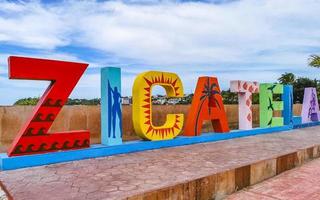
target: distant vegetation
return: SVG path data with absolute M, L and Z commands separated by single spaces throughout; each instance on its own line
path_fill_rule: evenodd
M 311 79 L 304 77 L 300 77 L 296 78 L 296 76 L 292 73 L 284 73 L 278 79 L 278 83 L 284 84 L 293 85 L 293 89 L 294 103 L 302 103 L 303 101 L 304 92 L 304 88 L 310 87 L 314 87 L 317 89 L 318 93 L 318 100 L 320 100 L 320 94 L 319 96 L 320 88 L 320 81 L 316 79 Z M 224 101 L 225 104 L 237 104 L 238 102 L 238 98 L 236 93 L 229 92 L 231 91 L 229 90 L 225 91 L 222 91 L 222 94 Z M 253 94 L 253 104 L 258 104 L 259 102 L 259 94 Z
M 320 56 L 318 55 L 311 55 L 309 59 L 309 66 L 317 68 L 320 68 Z
M 36 105 L 39 99 L 40 98 L 33 97 L 35 98 L 28 97 L 30 98 L 25 98 L 17 100 L 14 104 L 15 105 Z
M 285 73 L 277 80 L 282 84 L 289 84 L 293 85 L 293 89 L 294 103 L 302 103 L 303 101 L 304 92 L 304 88 L 310 87 L 314 87 L 317 89 L 318 95 L 318 100 L 320 100 L 319 92 L 320 90 L 320 81 L 316 79 L 311 79 L 304 77 L 300 77 L 296 78 L 296 77 L 294 74 L 290 73 Z
M 300 77 L 296 78 L 296 76 L 292 73 L 284 73 L 278 79 L 278 83 L 285 84 L 289 84 L 293 85 L 294 93 L 294 103 L 302 103 L 303 99 L 304 92 L 304 88 L 309 87 L 315 87 L 318 92 L 318 100 L 320 100 L 319 92 L 320 90 L 320 81 L 316 79 L 313 80 L 305 77 Z M 163 96 L 159 95 L 153 97 L 153 103 L 156 104 L 191 104 L 193 94 L 189 94 L 181 98 L 177 101 L 169 101 L 175 98 L 167 98 Z M 67 105 L 98 105 L 101 103 L 99 98 L 94 99 L 68 99 Z M 229 90 L 221 91 L 222 97 L 223 95 L 224 104 L 238 104 L 238 97 L 237 93 L 233 93 Z M 38 102 L 39 98 L 32 98 L 28 98 L 20 99 L 13 104 L 15 105 L 34 105 Z M 259 104 L 259 94 L 253 94 L 253 104 Z M 163 103 L 158 102 L 164 99 Z
M 100 99 L 98 98 L 94 98 L 96 99 L 68 99 L 68 103 L 67 101 L 66 105 L 99 105 L 100 103 Z M 28 97 L 30 98 L 25 98 L 17 100 L 14 104 L 15 105 L 36 105 L 39 100 L 39 98 L 37 97 L 32 98 Z

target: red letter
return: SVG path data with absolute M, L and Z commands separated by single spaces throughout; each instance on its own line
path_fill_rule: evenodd
M 88 65 L 87 64 L 49 60 L 17 57 L 9 57 L 9 79 L 16 79 L 39 80 L 49 80 L 51 83 L 39 101 L 34 110 L 32 116 L 21 129 L 8 151 L 8 156 L 13 156 L 40 153 L 89 147 L 90 145 L 90 138 L 89 131 L 75 131 L 59 133 L 52 133 L 48 134 L 48 131 L 56 117 L 67 100 L 70 94 L 84 72 Z
M 229 132 L 228 123 L 221 94 L 220 95 L 220 90 L 217 79 L 214 77 L 199 77 L 195 93 L 193 97 L 192 104 L 187 117 L 187 122 L 186 120 L 184 135 L 187 136 L 197 136 L 201 134 L 202 125 L 204 120 L 211 120 L 213 128 L 215 132 Z

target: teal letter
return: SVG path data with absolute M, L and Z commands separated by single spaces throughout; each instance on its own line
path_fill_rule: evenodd
M 101 69 L 101 143 L 105 145 L 116 145 L 122 143 L 122 116 L 121 93 L 121 68 L 106 67 Z

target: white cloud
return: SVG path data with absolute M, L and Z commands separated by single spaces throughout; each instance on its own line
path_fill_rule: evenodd
M 155 1 L 147 4 L 134 2 L 129 4 L 118 1 L 106 1 L 102 2 L 88 1 L 63 1 L 59 3 L 42 4 L 40 1 L 16 2 L 0 0 L 0 44 L 11 44 L 23 47 L 27 47 L 43 51 L 38 56 L 83 62 L 86 61 L 77 55 L 64 54 L 58 51 L 57 47 L 79 46 L 91 48 L 106 54 L 111 54 L 119 58 L 132 59 L 144 64 L 144 67 L 138 68 L 123 67 L 124 71 L 136 74 L 146 69 L 148 65 L 157 70 L 173 71 L 183 74 L 186 92 L 195 84 L 197 74 L 210 75 L 217 71 L 217 75 L 224 76 L 220 80 L 228 80 L 233 78 L 266 80 L 274 81 L 281 70 L 289 70 L 301 71 L 306 68 L 307 58 L 311 53 L 319 53 L 320 37 L 320 5 L 318 0 L 242 0 L 224 4 L 213 4 L 197 2 L 179 3 L 175 1 Z M 79 88 L 95 88 L 99 83 L 99 77 L 87 74 L 79 83 Z M 129 95 L 134 77 L 127 74 L 123 79 L 124 91 Z M 94 63 L 90 63 L 91 67 L 106 66 L 101 64 L 103 57 L 96 60 L 92 57 Z M 315 71 L 307 69 L 311 72 L 302 74 L 313 76 Z M 238 75 L 233 72 L 239 70 L 247 70 Z M 99 93 L 87 89 L 88 93 L 95 95 Z M 0 74 L 5 71 L 0 67 Z M 261 72 L 266 69 L 271 71 Z M 2 56 L 0 55 L 2 65 Z
M 52 49 L 56 47 L 75 44 L 84 46 L 112 53 L 118 56 L 136 59 L 152 64 L 196 64 L 226 62 L 242 62 L 248 60 L 259 60 L 255 54 L 265 49 L 276 52 L 280 48 L 287 48 L 286 56 L 295 57 L 295 49 L 289 49 L 292 47 L 299 48 L 299 46 L 316 46 L 320 45 L 319 12 L 320 4 L 315 0 L 293 0 L 289 2 L 284 0 L 271 0 L 265 1 L 244 0 L 226 4 L 188 3 L 160 3 L 144 5 L 140 4 L 127 4 L 120 2 L 94 2 L 90 1 L 72 2 L 64 2 L 60 4 L 46 5 L 36 2 L 19 4 L 4 2 L 5 8 L 12 7 L 7 12 L 10 17 L 0 17 L 0 41 L 17 44 L 24 46 L 42 49 Z
M 10 2 L 2 1 L 0 4 L 0 12 L 3 12 L 4 14 L 0 19 L 0 42 L 4 42 L 6 43 L 20 45 L 25 47 L 29 47 L 43 49 L 52 49 L 58 46 L 62 46 L 68 44 L 68 33 L 69 29 L 68 22 L 63 19 L 63 14 L 62 16 L 57 13 L 57 11 L 52 11 L 48 8 L 43 7 L 40 3 L 36 2 L 27 3 L 19 2 Z

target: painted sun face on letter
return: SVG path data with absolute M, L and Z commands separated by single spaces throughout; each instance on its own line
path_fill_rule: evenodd
M 177 75 L 173 73 L 161 72 L 150 71 L 145 73 L 140 74 L 136 79 L 134 83 L 133 90 L 133 120 L 134 128 L 137 134 L 141 137 L 145 139 L 152 140 L 162 140 L 171 139 L 177 136 L 181 132 L 183 125 L 184 118 L 183 114 L 168 114 L 165 124 L 161 126 L 154 126 L 152 123 L 152 104 L 151 100 L 152 92 L 152 86 L 159 85 L 165 88 L 168 97 L 183 97 L 183 88 L 182 83 L 180 79 Z

